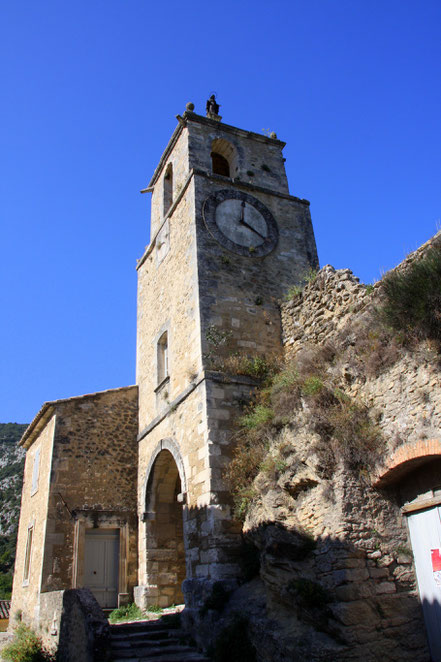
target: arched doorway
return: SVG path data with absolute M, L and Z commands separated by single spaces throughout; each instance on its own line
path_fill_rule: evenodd
M 172 447 L 168 448 L 163 446 L 169 445 L 162 442 L 160 448 L 153 454 L 147 477 L 145 496 L 146 514 L 146 567 L 148 584 L 157 586 L 157 603 L 161 607 L 182 603 L 184 599 L 181 587 L 186 575 L 185 552 L 183 518 L 183 504 L 185 489 L 182 464 L 177 456 L 179 467 L 175 459 L 176 453 Z

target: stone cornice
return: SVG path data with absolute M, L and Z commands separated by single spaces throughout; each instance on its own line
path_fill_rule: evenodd
M 178 407 L 200 384 L 206 380 L 210 380 L 214 382 L 229 384 L 239 384 L 253 386 L 257 386 L 259 381 L 250 377 L 241 375 L 232 375 L 209 370 L 201 372 L 191 384 L 187 387 L 158 415 L 138 434 L 138 443 L 142 440 L 172 412 L 176 411 Z
M 165 215 L 161 224 L 154 236 L 150 242 L 141 258 L 137 261 L 136 270 L 140 268 L 150 254 L 154 247 L 158 236 L 167 220 L 171 218 L 190 183 L 192 177 L 196 175 L 224 185 L 229 184 L 237 188 L 261 193 L 293 201 L 303 205 L 309 206 L 310 202 L 305 199 L 301 199 L 295 196 L 277 191 L 250 183 L 248 183 L 236 178 L 230 178 L 215 174 L 209 173 L 200 169 L 191 169 L 180 191 L 175 200 Z
M 32 444 L 49 421 L 55 411 L 55 407 L 53 403 L 45 403 L 35 417 L 24 433 L 19 443 L 19 445 L 24 447 L 27 451 Z
M 154 172 L 152 177 L 146 190 L 147 190 L 154 186 L 162 170 L 168 159 L 169 155 L 173 149 L 185 125 L 180 122 L 174 131 L 166 147 Z
M 271 138 L 267 136 L 226 124 L 189 111 L 186 111 L 181 119 L 184 122 L 192 122 L 201 124 L 217 130 L 221 127 L 222 132 L 238 135 L 238 136 L 252 139 L 262 143 L 278 145 L 282 150 L 286 143 L 276 138 Z

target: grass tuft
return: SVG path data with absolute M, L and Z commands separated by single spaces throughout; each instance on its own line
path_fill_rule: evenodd
M 122 606 L 112 611 L 109 616 L 109 621 L 112 623 L 135 620 L 139 620 L 145 618 L 145 615 L 139 607 L 134 603 L 130 603 L 132 604 Z

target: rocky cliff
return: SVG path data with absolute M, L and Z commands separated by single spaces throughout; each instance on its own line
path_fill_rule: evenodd
M 0 425 L 0 598 L 6 599 L 10 597 L 12 573 L 15 556 L 15 550 L 21 495 L 25 451 L 17 444 L 27 426 L 26 424 L 8 423 Z

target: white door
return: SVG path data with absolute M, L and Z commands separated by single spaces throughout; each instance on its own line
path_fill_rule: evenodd
M 408 520 L 420 596 L 422 604 L 428 639 L 433 662 L 441 662 L 441 507 L 437 506 L 430 509 L 418 511 L 408 516 Z
M 91 530 L 86 530 L 85 543 L 85 559 L 84 586 L 90 588 L 95 597 L 102 608 L 113 608 L 117 607 L 118 597 L 118 577 L 119 555 L 119 529 L 95 529 Z

